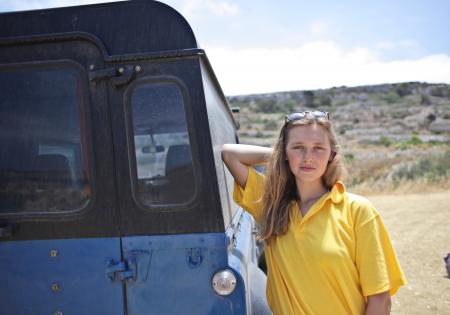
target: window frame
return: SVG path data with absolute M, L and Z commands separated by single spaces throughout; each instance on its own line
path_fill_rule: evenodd
M 128 151 L 129 170 L 132 198 L 135 204 L 142 210 L 146 212 L 150 211 L 155 212 L 161 211 L 165 212 L 184 211 L 191 209 L 197 203 L 199 196 L 199 190 L 198 169 L 196 164 L 194 148 L 195 141 L 190 127 L 191 125 L 188 108 L 191 107 L 188 89 L 180 79 L 172 75 L 150 75 L 139 78 L 128 85 L 124 93 L 124 104 L 126 139 Z M 191 151 L 193 174 L 194 192 L 189 200 L 183 203 L 176 203 L 154 204 L 147 202 L 142 198 L 138 188 L 138 179 L 137 160 L 135 152 L 134 131 L 132 107 L 132 97 L 135 89 L 143 85 L 153 84 L 168 83 L 175 85 L 178 89 L 180 93 L 182 101 L 181 105 L 183 110 L 186 124 L 186 130 Z
M 0 70 L 33 69 L 53 70 L 60 69 L 68 69 L 77 73 L 77 79 L 80 84 L 79 88 L 80 92 L 79 98 L 80 102 L 76 102 L 78 113 L 79 113 L 78 122 L 80 130 L 80 146 L 81 152 L 86 151 L 84 154 L 87 160 L 83 162 L 83 169 L 86 173 L 90 188 L 90 195 L 88 200 L 82 207 L 70 210 L 65 210 L 49 211 L 45 210 L 12 212 L 10 209 L 8 212 L 0 212 L 0 221 L 5 219 L 17 221 L 40 220 L 45 221 L 59 219 L 65 220 L 76 216 L 80 216 L 84 215 L 92 210 L 96 201 L 97 193 L 95 175 L 94 169 L 95 169 L 93 153 L 92 133 L 90 90 L 88 76 L 83 66 L 75 60 L 61 58 L 63 59 L 52 59 L 40 61 L 28 61 L 0 64 Z M 83 152 L 80 157 L 83 159 Z

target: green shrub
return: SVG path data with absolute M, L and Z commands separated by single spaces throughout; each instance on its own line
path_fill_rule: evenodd
M 348 154 L 344 154 L 345 161 L 350 162 L 354 160 L 354 155 L 350 153 L 346 153 Z
M 419 159 L 419 160 L 412 164 L 404 164 L 400 167 L 392 174 L 392 178 L 395 184 L 403 180 L 412 181 L 424 178 L 430 182 L 436 182 L 442 180 L 450 179 L 450 149 L 444 153 L 438 156 L 434 157 L 423 157 Z
M 429 95 L 425 94 L 421 94 L 420 97 L 420 104 L 423 105 L 430 105 L 431 103 L 431 99 Z
M 277 130 L 278 128 L 279 127 L 277 122 L 272 120 L 268 121 L 265 125 L 265 128 L 268 130 Z
M 433 88 L 432 88 L 430 93 L 432 96 L 439 97 L 450 97 L 450 88 L 445 86 L 437 86 Z
M 343 135 L 344 134 L 349 130 L 352 130 L 354 128 L 352 124 L 345 124 L 341 126 L 340 126 L 338 130 L 339 134 Z
M 256 107 L 255 111 L 259 112 L 268 113 L 274 113 L 278 111 L 278 108 L 277 103 L 274 99 L 264 98 L 265 99 L 261 99 L 256 102 Z
M 411 88 L 410 87 L 408 83 L 403 83 L 396 86 L 395 91 L 398 95 L 398 96 L 403 97 L 412 94 Z
M 414 145 L 419 145 L 423 143 L 423 142 L 417 135 L 413 134 L 411 138 L 407 141 L 407 144 Z
M 258 131 L 255 135 L 256 138 L 263 138 L 264 137 L 264 133 L 263 133 L 260 131 Z
M 399 102 L 401 97 L 395 91 L 391 91 L 389 92 L 383 96 L 383 100 L 390 104 L 398 103 Z
M 321 96 L 317 98 L 317 105 L 322 106 L 328 107 L 332 105 L 332 98 L 328 95 L 321 95 Z
M 315 107 L 315 101 L 314 103 L 315 95 L 313 91 L 304 91 L 303 94 L 305 102 L 305 106 L 308 108 L 313 107 Z
M 281 111 L 285 113 L 291 113 L 295 111 L 297 106 L 297 104 L 295 101 L 291 100 L 288 100 L 282 103 L 278 106 L 280 110 Z
M 425 143 L 431 146 L 447 145 L 450 146 L 450 141 L 443 141 L 435 140 L 431 140 Z
M 384 146 L 387 147 L 391 146 L 394 142 L 391 138 L 384 136 L 380 137 L 380 138 L 378 142 L 379 144 Z
M 333 104 L 337 107 L 338 106 L 342 106 L 348 104 L 348 101 L 344 99 L 339 99 L 334 101 L 333 100 Z

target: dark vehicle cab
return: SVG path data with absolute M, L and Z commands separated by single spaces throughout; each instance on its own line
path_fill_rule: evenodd
M 261 249 L 255 241 L 256 226 L 252 218 L 232 201 L 233 180 L 220 157 L 221 144 L 237 142 L 236 125 L 227 102 L 204 51 L 198 48 L 193 32 L 184 18 L 172 8 L 155 1 L 131 1 L 94 5 L 0 14 L 0 204 L 0 314 L 264 314 L 267 310 L 265 302 L 265 274 L 257 267 Z

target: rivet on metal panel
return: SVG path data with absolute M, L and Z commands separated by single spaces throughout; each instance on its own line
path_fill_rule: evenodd
M 55 283 L 51 285 L 51 287 L 52 291 L 57 292 L 61 291 L 61 286 L 57 283 Z
M 53 257 L 57 257 L 58 255 L 58 250 L 54 249 L 50 250 L 50 256 Z
M 142 71 L 142 67 L 140 65 L 136 65 L 134 68 L 137 73 L 138 71 L 138 73 Z

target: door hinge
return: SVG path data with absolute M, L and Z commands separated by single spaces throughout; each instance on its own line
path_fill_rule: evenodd
M 111 79 L 112 84 L 116 87 L 130 83 L 131 81 L 135 79 L 137 73 L 142 72 L 142 67 L 139 65 L 124 65 L 124 66 L 92 70 L 89 73 L 89 79 L 94 85 L 97 81 Z
M 107 261 L 107 266 L 105 271 L 107 279 L 111 281 L 115 281 L 117 277 L 121 281 L 136 281 L 137 270 L 136 261 L 134 257 L 130 257 L 124 261 L 120 261 L 116 262 L 112 260 Z

